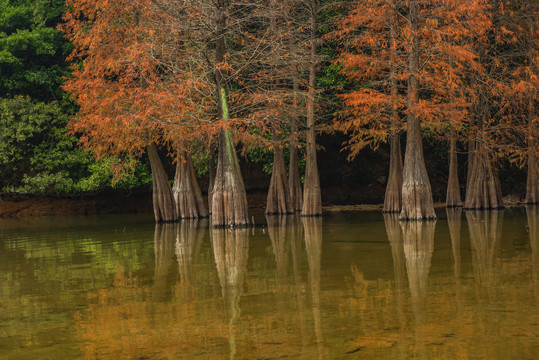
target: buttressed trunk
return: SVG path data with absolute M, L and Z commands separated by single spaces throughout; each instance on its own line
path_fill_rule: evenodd
M 314 109 L 315 103 L 316 67 L 316 0 L 311 0 L 311 47 L 310 49 L 311 63 L 309 67 L 309 85 L 307 101 L 307 142 L 306 146 L 307 154 L 307 160 L 305 178 L 302 212 L 302 216 L 317 216 L 322 214 L 322 206 L 318 168 L 317 166 L 316 143 L 314 127 L 315 123 L 315 113 Z
M 273 168 L 267 197 L 266 214 L 284 214 L 293 212 L 292 203 L 291 205 L 288 180 L 286 176 L 286 172 L 282 144 L 277 133 L 273 130 L 273 148 L 274 152 L 273 163 Z
M 450 153 L 449 176 L 447 189 L 446 202 L 446 207 L 458 207 L 462 206 L 460 191 L 460 187 L 458 175 L 458 168 L 457 153 L 456 140 L 455 136 L 451 136 L 450 143 Z
M 503 207 L 501 188 L 496 170 L 493 167 L 488 155 L 481 144 L 476 144 L 473 146 L 474 152 L 470 155 L 473 166 L 471 167 L 466 192 L 464 208 L 469 209 L 498 209 Z
M 390 161 L 388 181 L 386 187 L 384 201 L 383 212 L 390 213 L 400 212 L 402 201 L 402 184 L 403 178 L 402 161 L 399 136 L 397 132 L 394 129 L 391 136 L 390 153 Z
M 293 211 L 299 211 L 302 209 L 303 199 L 302 189 L 299 175 L 298 162 L 297 136 L 298 130 L 297 128 L 298 124 L 298 118 L 295 114 L 291 119 L 290 124 L 291 128 L 290 145 L 289 179 L 289 184 L 290 200 Z M 298 105 L 297 94 L 299 90 L 299 83 L 297 73 L 293 76 L 294 104 L 294 111 L 296 110 Z
M 153 189 L 152 197 L 154 214 L 156 222 L 164 222 L 177 220 L 177 216 L 173 193 L 167 176 L 157 151 L 155 144 L 151 144 L 147 148 L 152 173 Z
M 418 26 L 418 6 L 417 1 L 411 0 L 409 5 L 410 9 L 410 21 L 411 47 L 408 58 L 410 75 L 408 82 L 408 89 L 407 140 L 403 173 L 402 202 L 402 208 L 399 219 L 406 220 L 436 219 L 436 215 L 434 211 L 431 186 L 428 177 L 424 160 L 421 134 L 420 121 L 416 114 L 416 107 L 418 103 L 418 99 L 419 81 L 417 75 L 419 68 L 419 49 Z
M 173 189 L 172 188 L 176 206 L 176 211 L 179 217 L 183 219 L 205 217 L 209 216 L 204 203 L 201 191 L 196 178 L 191 157 L 188 151 L 182 150 L 180 154 L 180 159 L 176 167 L 176 171 Z
M 218 157 L 218 161 L 212 198 L 212 224 L 214 227 L 227 226 L 248 226 L 248 208 L 246 194 L 233 139 L 232 132 L 228 129 L 223 129 L 220 134 Z

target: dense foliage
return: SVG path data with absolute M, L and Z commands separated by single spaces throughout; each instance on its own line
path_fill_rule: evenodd
M 4 192 L 23 195 L 40 194 L 71 195 L 105 190 L 109 188 L 130 189 L 148 187 L 150 181 L 147 166 L 140 164 L 130 176 L 119 176 L 114 179 L 110 167 L 116 160 L 110 158 L 96 162 L 91 153 L 85 152 L 78 146 L 78 137 L 68 133 L 67 123 L 76 110 L 68 95 L 59 88 L 65 78 L 71 74 L 65 59 L 72 47 L 55 27 L 60 21 L 65 8 L 63 0 L 44 1 L 40 0 L 0 0 L 0 183 Z

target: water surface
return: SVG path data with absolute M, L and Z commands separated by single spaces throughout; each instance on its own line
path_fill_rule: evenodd
M 0 358 L 11 359 L 341 359 L 535 359 L 539 351 L 539 208 L 498 211 L 470 211 L 437 209 L 439 221 L 401 223 L 393 216 L 370 212 L 329 213 L 322 218 L 276 217 L 260 218 L 256 228 L 234 230 L 210 229 L 207 221 L 186 221 L 175 224 L 154 225 L 152 219 L 144 216 L 122 216 L 67 218 L 55 217 L 0 221 Z

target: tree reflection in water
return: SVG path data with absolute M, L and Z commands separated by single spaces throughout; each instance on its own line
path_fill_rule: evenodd
M 394 272 L 395 290 L 394 297 L 395 301 L 394 306 L 396 313 L 396 318 L 400 327 L 399 335 L 400 341 L 398 341 L 399 351 L 401 358 L 408 358 L 408 353 L 405 338 L 406 319 L 404 311 L 405 299 L 404 291 L 406 286 L 406 267 L 405 258 L 401 228 L 399 222 L 399 213 L 385 213 L 383 214 L 386 231 L 391 249 Z
M 285 314 L 289 313 L 285 307 L 286 300 L 289 298 L 288 283 L 288 269 L 290 246 L 290 236 L 293 218 L 291 216 L 281 215 L 271 215 L 266 217 L 268 232 L 271 242 L 276 262 L 276 281 L 277 307 L 280 314 Z
M 529 235 L 532 254 L 531 253 L 534 288 L 536 293 L 539 292 L 539 205 L 526 205 L 527 224 L 527 228 Z
M 486 291 L 487 298 L 490 290 L 495 283 L 494 274 L 495 248 L 501 237 L 503 217 L 503 210 L 467 210 L 466 215 L 469 229 L 472 252 L 472 261 L 474 276 L 482 291 Z
M 425 339 L 424 328 L 426 324 L 426 304 L 428 280 L 429 275 L 434 244 L 434 237 L 436 221 L 409 221 L 401 223 L 403 234 L 403 244 L 413 309 L 415 320 L 415 338 L 416 356 L 419 358 L 427 358 L 427 351 L 425 347 Z
M 321 265 L 322 243 L 322 217 L 303 217 L 302 220 L 304 228 L 306 249 L 308 258 L 312 300 L 312 304 L 316 341 L 318 345 L 318 353 L 321 358 L 323 357 L 323 336 L 320 311 L 320 275 Z
M 154 301 L 165 301 L 170 299 L 171 295 L 171 288 L 168 286 L 167 281 L 174 258 L 174 249 L 175 227 L 175 223 L 157 223 L 155 227 L 154 238 L 155 264 L 155 273 L 153 291 L 153 297 Z
M 240 314 L 240 308 L 239 303 L 243 290 L 243 286 L 247 270 L 247 266 L 249 245 L 249 234 L 247 228 L 231 229 L 213 228 L 210 232 L 216 266 L 219 279 L 222 291 L 226 316 L 229 323 L 229 335 L 230 359 L 234 358 L 237 350 L 236 343 L 235 324 L 239 318 Z
M 179 269 L 180 279 L 180 290 L 182 300 L 188 302 L 194 301 L 196 296 L 195 289 L 195 269 L 201 249 L 204 235 L 209 222 L 205 219 L 186 219 L 176 224 L 176 235 L 175 251 Z

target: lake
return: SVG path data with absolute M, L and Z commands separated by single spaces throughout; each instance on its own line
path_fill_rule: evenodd
M 494 211 L 468 211 L 439 208 L 437 222 L 399 222 L 397 217 L 377 212 L 338 212 L 325 214 L 323 218 L 257 216 L 256 227 L 245 229 L 211 229 L 207 220 L 155 225 L 151 216 L 53 217 L 0 220 L 0 359 L 8 359 L 384 359 L 535 359 L 539 351 L 539 208 L 529 207 Z

